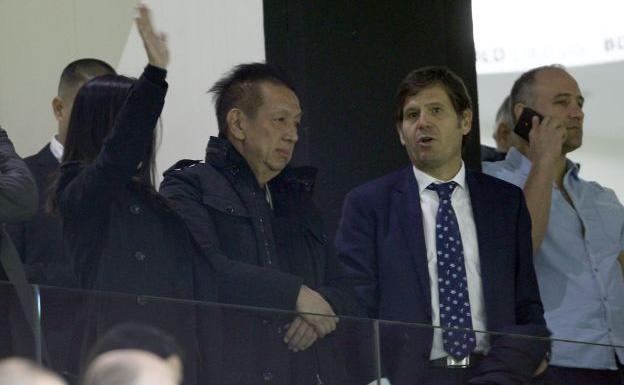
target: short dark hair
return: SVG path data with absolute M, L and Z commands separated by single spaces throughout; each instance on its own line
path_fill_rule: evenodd
M 465 85 L 461 78 L 448 68 L 443 66 L 429 66 L 416 69 L 408 74 L 399 85 L 395 98 L 396 122 L 398 123 L 403 120 L 403 109 L 406 99 L 417 94 L 426 88 L 436 85 L 441 85 L 446 91 L 452 103 L 456 113 L 459 114 L 468 109 L 472 109 L 472 102 Z
M 81 379 L 80 384 L 83 385 L 120 385 L 118 384 L 131 385 L 140 377 L 140 370 L 131 363 L 125 362 L 116 362 L 103 368 L 99 368 L 96 370 L 91 370 Z
M 107 74 L 116 74 L 116 73 L 112 66 L 102 60 L 93 58 L 82 58 L 69 63 L 62 72 L 59 83 L 58 90 L 59 95 L 67 89 L 74 88 L 92 78 L 96 76 Z
M 534 87 L 536 75 L 543 70 L 552 69 L 562 70 L 562 71 L 567 72 L 564 66 L 557 64 L 554 64 L 537 67 L 529 70 L 520 75 L 513 85 L 510 94 L 510 110 L 514 125 L 516 122 L 516 118 L 514 112 L 515 105 L 518 103 L 522 103 L 530 107 L 532 107 L 535 101 Z
M 283 70 L 276 66 L 264 63 L 249 63 L 245 64 L 241 64 L 235 67 L 211 87 L 209 91 L 213 96 L 217 118 L 219 131 L 221 135 L 226 135 L 227 131 L 227 114 L 233 108 L 239 108 L 249 115 L 253 117 L 262 103 L 262 98 L 259 86 L 262 82 L 270 82 L 275 84 L 284 86 L 296 93 L 294 87 Z
M 147 351 L 163 359 L 167 359 L 177 354 L 183 361 L 183 354 L 180 347 L 173 336 L 160 329 L 146 324 L 134 323 L 129 322 L 116 325 L 103 335 L 90 350 L 88 356 L 85 368 L 96 358 L 100 355 L 109 351 L 130 349 Z

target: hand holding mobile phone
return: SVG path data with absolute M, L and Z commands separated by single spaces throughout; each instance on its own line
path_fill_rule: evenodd
M 529 132 L 532 127 L 532 120 L 534 116 L 538 116 L 540 123 L 544 117 L 540 114 L 534 110 L 525 106 L 514 128 L 514 132 L 528 142 L 529 140 Z

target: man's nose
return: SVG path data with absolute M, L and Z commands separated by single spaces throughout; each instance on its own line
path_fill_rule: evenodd
M 429 118 L 429 116 L 425 111 L 421 112 L 416 122 L 416 127 L 421 128 L 427 127 L 430 123 Z
M 288 141 L 295 143 L 298 141 L 298 125 L 293 123 L 289 128 L 284 138 Z
M 569 111 L 569 115 L 571 118 L 582 119 L 584 118 L 584 112 L 582 106 L 576 103 L 572 103 L 572 104 Z

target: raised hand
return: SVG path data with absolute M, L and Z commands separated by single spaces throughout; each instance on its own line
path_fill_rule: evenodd
M 159 68 L 166 69 L 169 63 L 169 51 L 167 45 L 165 34 L 154 30 L 150 11 L 145 4 L 140 4 L 137 8 L 138 15 L 134 18 L 149 60 L 149 64 Z
M 532 162 L 537 165 L 544 163 L 551 165 L 561 157 L 562 153 L 562 146 L 566 139 L 567 133 L 561 120 L 549 117 L 545 117 L 540 123 L 538 117 L 533 117 L 532 128 L 529 134 L 529 157 Z

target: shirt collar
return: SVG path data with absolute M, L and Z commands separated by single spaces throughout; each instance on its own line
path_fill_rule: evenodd
M 572 160 L 566 159 L 566 172 L 564 176 L 564 178 L 569 176 L 579 179 L 578 174 L 580 171 L 580 165 L 581 164 L 577 163 L 570 161 Z
M 444 181 L 437 179 L 433 177 L 413 166 L 413 171 L 418 184 L 419 189 L 419 193 L 422 194 L 425 189 L 432 183 L 444 183 L 452 181 L 456 182 L 462 189 L 466 189 L 465 182 L 466 184 L 465 175 L 465 166 L 463 161 L 462 161 L 460 169 L 457 173 L 452 179 L 448 181 Z
M 514 168 L 519 170 L 524 176 L 528 176 L 532 166 L 532 162 L 518 150 L 515 147 L 511 147 L 506 155 L 506 159 Z M 565 176 L 572 175 L 576 177 L 578 174 L 580 168 L 579 164 L 575 163 L 568 159 L 566 159 L 566 171 Z
M 55 158 L 56 158 L 60 163 L 63 156 L 64 146 L 57 140 L 56 136 L 57 135 L 53 136 L 50 142 L 50 150 Z
M 532 164 L 530 160 L 526 157 L 518 150 L 514 147 L 511 147 L 508 151 L 505 160 L 511 164 L 514 168 L 520 171 L 523 176 L 528 176 L 531 169 Z

